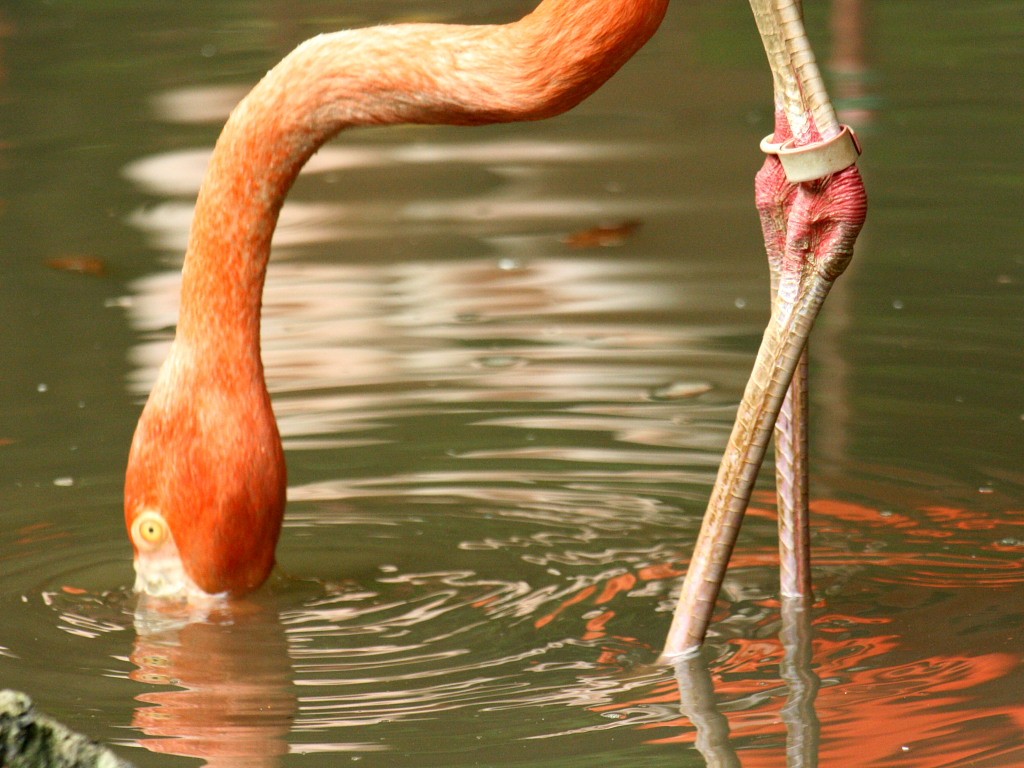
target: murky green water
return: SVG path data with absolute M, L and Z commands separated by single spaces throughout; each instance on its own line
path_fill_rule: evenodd
M 61 720 L 111 744 L 139 765 L 277 765 L 702 765 L 694 723 L 722 723 L 692 692 L 710 682 L 743 766 L 784 765 L 789 724 L 791 764 L 898 766 L 1013 766 L 1024 762 L 1024 473 L 1024 303 L 1022 89 L 1024 23 L 1016 0 L 806 3 L 820 57 L 832 60 L 834 92 L 868 148 L 862 162 L 872 207 L 854 266 L 830 300 L 813 342 L 815 581 L 820 598 L 810 619 L 810 661 L 778 639 L 801 621 L 779 619 L 769 481 L 742 534 L 704 667 L 680 681 L 651 666 L 767 311 L 767 277 L 750 193 L 760 137 L 770 130 L 769 83 L 746 3 L 676 2 L 658 36 L 612 83 L 574 113 L 547 123 L 479 129 L 411 128 L 350 132 L 318 155 L 285 208 L 266 291 L 265 360 L 290 463 L 290 507 L 279 555 L 285 574 L 253 602 L 200 622 L 133 620 L 130 553 L 121 522 L 121 479 L 130 433 L 175 321 L 177 271 L 202 165 L 231 101 L 298 41 L 320 30 L 412 19 L 497 23 L 526 11 L 531 2 L 362 2 L 324 3 L 17 2 L 0 8 L 0 686 L 24 689 Z M 565 240 L 600 223 L 642 222 L 620 245 L 579 250 Z M 827 27 L 838 15 L 861 44 L 831 48 Z

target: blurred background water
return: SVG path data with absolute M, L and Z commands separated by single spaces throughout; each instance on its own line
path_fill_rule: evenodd
M 660 33 L 602 90 L 573 113 L 544 123 L 484 128 L 405 127 L 348 132 L 314 157 L 284 209 L 268 278 L 264 324 L 266 370 L 289 459 L 289 506 L 274 584 L 252 600 L 198 621 L 134 616 L 130 554 L 120 511 L 124 462 L 134 423 L 174 328 L 181 255 L 203 166 L 228 110 L 254 81 L 299 41 L 322 30 L 406 21 L 501 23 L 527 12 L 533 2 L 404 0 L 182 3 L 48 0 L 0 7 L 0 621 L 0 686 L 26 690 L 48 711 L 142 765 L 392 765 L 702 765 L 693 714 L 671 671 L 648 666 L 656 655 L 768 309 L 767 272 L 751 193 L 760 137 L 771 130 L 770 79 L 746 3 L 674 3 Z M 860 131 L 871 210 L 853 265 L 830 298 L 811 344 L 815 605 L 808 672 L 821 681 L 813 715 L 801 714 L 825 765 L 1008 766 L 1024 763 L 1021 659 L 1024 587 L 1024 343 L 1022 86 L 1024 21 L 1014 0 L 838 0 L 805 4 L 810 30 L 841 116 Z M 787 695 L 800 688 L 786 672 L 778 602 L 770 470 L 740 540 L 706 654 L 706 675 L 742 766 L 786 764 Z

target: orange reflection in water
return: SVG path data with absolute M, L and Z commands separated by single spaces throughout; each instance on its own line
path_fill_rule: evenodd
M 138 667 L 130 676 L 135 681 L 176 689 L 143 693 L 136 697 L 142 705 L 136 711 L 133 724 L 149 738 L 139 739 L 139 745 L 153 752 L 201 758 L 210 766 L 275 766 L 288 750 L 286 739 L 298 708 L 285 636 L 275 612 L 243 604 L 194 622 L 188 616 L 180 621 L 150 613 L 139 628 L 131 660 Z
M 983 625 L 988 607 L 1019 596 L 1024 579 L 1024 560 L 1006 556 L 1022 551 L 1016 532 L 1024 523 L 1024 513 L 1011 511 L 996 516 L 952 507 L 930 506 L 896 514 L 846 502 L 823 500 L 812 505 L 816 523 L 862 533 L 884 528 L 899 531 L 906 545 L 886 552 L 824 550 L 814 564 L 828 575 L 839 570 L 850 590 L 856 590 L 858 578 L 869 578 L 875 585 L 902 581 L 898 597 L 913 609 L 859 616 L 835 612 L 820 613 L 813 621 L 808 638 L 813 652 L 802 673 L 813 680 L 817 696 L 811 716 L 818 734 L 814 759 L 825 765 L 913 766 L 919 768 L 958 765 L 1008 766 L 1024 764 L 1024 709 L 1021 655 L 999 644 L 1000 633 L 987 626 L 984 634 L 969 622 Z M 728 653 L 714 662 L 709 676 L 715 695 L 709 705 L 744 749 L 738 751 L 705 733 L 710 719 L 691 715 L 668 721 L 638 724 L 637 729 L 652 731 L 652 744 L 695 744 L 711 763 L 751 767 L 780 765 L 781 747 L 794 723 L 784 717 L 786 695 L 793 696 L 793 681 L 781 674 L 789 650 L 780 639 L 759 636 L 728 639 Z M 599 662 L 615 665 L 632 638 L 614 634 L 615 598 L 648 580 L 680 578 L 684 569 L 655 563 L 578 592 L 536 622 L 539 627 L 561 616 L 571 606 L 600 606 L 600 614 L 585 621 L 584 640 L 612 639 L 600 653 Z M 680 703 L 682 677 L 654 683 L 638 698 L 592 708 L 599 713 L 630 712 L 642 707 Z M 767 564 L 770 552 L 735 552 L 732 569 Z M 938 543 L 972 544 L 968 555 L 934 551 Z M 915 658 L 915 649 L 940 648 L 944 651 Z M 755 517 L 772 516 L 773 511 L 757 506 L 750 511 Z M 788 746 L 789 765 L 804 765 Z M 978 544 L 977 532 L 991 535 L 990 542 Z M 718 713 L 715 702 L 728 702 L 727 711 Z M 777 605 L 771 619 L 759 621 L 762 627 L 777 619 Z M 827 609 L 827 600 L 814 610 Z
M 1018 657 L 999 652 L 974 656 L 935 656 L 894 666 L 861 668 L 899 650 L 898 638 L 889 635 L 838 642 L 823 640 L 814 641 L 814 659 L 824 659 L 814 670 L 824 682 L 814 705 L 821 728 L 818 758 L 823 765 L 873 766 L 898 765 L 926 768 L 965 764 L 970 760 L 1001 758 L 990 765 L 1014 765 L 1002 759 L 1012 755 L 1024 757 L 1024 747 L 1015 747 L 1024 732 L 1024 703 L 977 708 L 978 688 L 1012 674 L 1020 666 Z M 764 669 L 781 662 L 782 648 L 780 642 L 739 640 L 729 643 L 735 652 L 728 663 L 711 673 L 718 700 L 738 701 L 746 697 L 762 697 L 783 681 L 765 681 Z M 733 740 L 749 745 L 742 750 L 743 767 L 779 766 L 780 745 L 787 730 L 780 714 L 784 701 L 780 695 L 775 695 L 743 711 L 724 712 Z M 679 731 L 650 740 L 653 744 L 694 743 L 698 734 L 687 717 L 675 721 L 637 726 L 642 729 Z M 675 680 L 669 680 L 650 696 L 625 706 L 678 701 L 679 695 Z

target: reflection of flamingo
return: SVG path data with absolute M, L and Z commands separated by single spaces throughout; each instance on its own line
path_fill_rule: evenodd
M 280 439 L 264 381 L 259 342 L 260 303 L 273 229 L 285 196 L 303 164 L 329 138 L 347 126 L 410 122 L 468 125 L 543 118 L 569 109 L 600 86 L 655 32 L 669 0 L 544 0 L 532 15 L 506 26 L 403 25 L 321 36 L 302 45 L 280 63 L 234 111 L 218 141 L 197 205 L 183 271 L 181 311 L 176 338 L 140 419 L 129 458 L 125 494 L 126 519 L 135 552 L 138 588 L 149 593 L 243 593 L 261 585 L 272 567 L 285 498 L 285 467 Z M 672 654 L 701 642 L 752 483 L 813 319 L 831 283 L 844 267 L 865 208 L 856 169 L 816 164 L 810 179 L 827 176 L 826 183 L 788 185 L 777 160 L 770 157 L 758 188 L 778 299 L 709 508 L 697 553 L 667 650 Z M 772 7 L 758 16 L 776 78 L 778 110 L 774 141 L 814 146 L 839 136 L 829 147 L 850 150 L 849 134 L 839 132 L 806 51 L 792 48 L 793 30 L 803 33 L 798 14 L 791 14 L 783 35 L 773 0 L 754 0 Z M 787 151 L 780 151 L 792 163 L 821 153 Z
M 131 659 L 138 668 L 130 675 L 135 681 L 164 689 L 141 692 L 132 724 L 146 735 L 137 744 L 156 753 L 204 758 L 207 768 L 242 765 L 253 768 L 277 766 L 288 749 L 286 738 L 298 712 L 287 640 L 277 612 L 255 601 L 231 606 L 229 610 L 212 612 L 201 622 L 179 622 L 173 612 L 150 624 L 139 622 Z

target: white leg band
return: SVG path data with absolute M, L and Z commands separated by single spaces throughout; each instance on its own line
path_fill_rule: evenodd
M 772 141 L 773 136 L 767 136 L 761 142 L 760 147 L 766 154 L 776 154 L 780 159 L 788 181 L 792 183 L 806 182 L 823 178 L 855 164 L 861 152 L 861 148 L 853 131 L 849 126 L 843 125 L 839 133 L 830 139 L 798 147 L 794 146 L 794 138 L 778 144 Z

